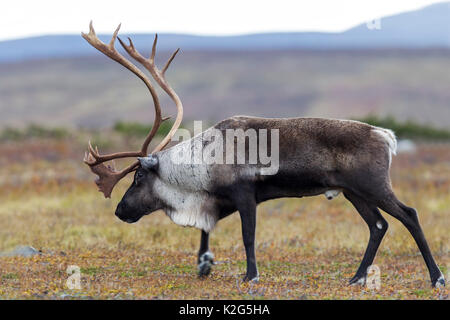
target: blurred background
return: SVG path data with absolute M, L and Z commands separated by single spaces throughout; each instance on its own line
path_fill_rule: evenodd
M 8 6 L 18 7 L 19 4 L 5 4 L 0 46 L 0 128 L 22 128 L 32 124 L 52 128 L 110 128 L 119 122 L 137 122 L 150 125 L 153 116 L 150 96 L 143 84 L 132 74 L 94 49 L 81 38 L 80 31 L 87 32 L 90 19 L 103 40 L 107 42 L 118 24 L 122 22 L 121 37 L 131 36 L 137 48 L 145 55 L 149 53 L 155 31 L 159 33 L 158 59 L 162 65 L 172 51 L 180 46 L 181 50 L 168 74 L 168 78 L 183 100 L 186 120 L 208 120 L 213 122 L 238 114 L 273 117 L 318 117 L 361 118 L 371 115 L 383 118 L 390 116 L 401 122 L 410 120 L 419 124 L 445 128 L 450 127 L 450 71 L 450 6 L 450 2 L 404 1 L 395 5 L 386 3 L 375 8 L 364 2 L 344 1 L 337 6 L 326 1 L 320 1 L 315 4 L 294 4 L 286 0 L 274 8 L 267 2 L 242 6 L 237 0 L 224 5 L 210 6 L 199 0 L 189 8 L 166 5 L 152 1 L 140 8 L 139 1 L 126 9 L 114 10 L 104 3 L 100 12 L 81 3 L 75 5 L 83 14 L 75 15 L 73 5 L 63 9 L 61 4 L 47 7 L 23 4 L 17 17 L 8 17 Z M 163 106 L 169 115 L 174 112 L 172 104 L 165 99 Z M 51 34 L 38 34 L 39 28 Z
M 355 119 L 393 129 L 399 138 L 399 156 L 394 159 L 392 172 L 394 188 L 409 205 L 417 207 L 431 246 L 444 267 L 448 264 L 450 140 L 450 2 L 418 0 L 410 1 L 228 1 L 221 3 L 200 0 L 188 1 L 43 1 L 35 2 L 19 0 L 2 2 L 0 17 L 0 251 L 5 252 L 19 245 L 33 246 L 55 273 L 42 274 L 37 264 L 30 267 L 35 273 L 25 275 L 15 259 L 0 259 L 0 277 L 5 289 L 0 294 L 6 297 L 61 297 L 57 292 L 64 292 L 62 266 L 76 258 L 86 276 L 97 282 L 99 274 L 122 281 L 121 274 L 132 262 L 125 260 L 119 269 L 114 263 L 124 248 L 148 262 L 148 270 L 137 270 L 133 277 L 151 279 L 150 272 L 160 263 L 149 257 L 161 255 L 151 250 L 163 250 L 177 256 L 171 265 L 193 266 L 198 237 L 173 225 L 161 215 L 145 219 L 136 226 L 121 224 L 113 215 L 114 208 L 130 181 L 130 176 L 114 190 L 112 200 L 104 200 L 92 181 L 94 177 L 81 160 L 88 140 L 98 145 L 101 152 L 137 149 L 153 121 L 153 106 L 146 87 L 134 75 L 87 44 L 79 32 L 87 32 L 90 19 L 103 42 L 108 42 L 117 24 L 122 23 L 120 37 L 130 36 L 141 53 L 149 55 L 155 31 L 159 34 L 157 61 L 161 67 L 175 48 L 182 48 L 167 73 L 167 78 L 182 99 L 185 113 L 183 125 L 188 128 L 193 120 L 202 120 L 211 125 L 227 117 L 239 114 L 268 117 L 325 117 Z M 321 200 L 280 200 L 265 205 L 262 210 L 260 260 L 267 275 L 299 262 L 289 261 L 275 249 L 284 245 L 301 254 L 323 252 L 323 260 L 338 255 L 350 272 L 355 268 L 365 244 L 366 227 L 355 211 L 340 199 L 337 208 Z M 225 241 L 211 240 L 220 257 L 236 255 L 234 260 L 220 267 L 223 272 L 243 267 L 242 249 L 235 254 L 235 246 L 241 246 L 237 219 L 231 218 L 215 232 Z M 282 278 L 273 285 L 286 294 L 272 292 L 272 297 L 292 297 L 313 288 L 307 270 L 317 273 L 315 260 L 302 267 L 291 289 L 285 288 L 286 279 Z M 387 259 L 419 252 L 405 230 L 383 251 Z M 409 259 L 411 289 L 427 274 L 422 261 L 415 259 L 413 265 Z M 162 285 L 139 296 L 184 297 L 186 287 L 172 292 Z M 313 219 L 315 230 L 304 233 L 282 225 L 277 211 L 298 225 L 310 226 Z M 167 286 L 183 272 L 195 274 L 195 269 L 181 268 L 162 271 Z M 354 291 L 344 292 L 338 286 L 317 297 L 352 297 Z M 175 115 L 174 104 L 160 92 L 164 115 Z M 434 297 L 433 291 L 416 292 L 409 290 L 393 297 Z M 108 297 L 110 287 L 101 284 L 94 297 Z M 219 293 L 210 289 L 209 297 L 231 297 Z M 201 291 L 193 291 L 187 297 L 203 297 Z M 163 136 L 171 126 L 168 122 L 159 132 Z M 109 272 L 99 266 L 108 264 L 111 260 Z M 89 263 L 78 257 L 85 253 Z M 55 285 L 43 280 L 50 276 Z

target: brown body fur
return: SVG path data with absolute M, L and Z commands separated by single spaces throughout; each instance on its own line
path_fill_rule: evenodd
M 279 129 L 279 170 L 275 176 L 260 176 L 255 178 L 259 191 L 258 202 L 274 198 L 291 196 L 296 197 L 319 194 L 329 189 L 368 189 L 364 186 L 368 178 L 372 185 L 376 180 L 382 184 L 389 181 L 390 152 L 386 141 L 373 130 L 378 128 L 358 121 L 314 118 L 288 118 L 272 119 L 241 116 L 236 116 L 220 122 L 213 127 L 220 130 L 233 129 L 241 129 L 245 131 L 249 129 Z M 217 165 L 215 172 L 218 176 L 216 181 L 229 181 L 223 177 L 233 176 L 231 171 L 235 170 L 241 166 Z

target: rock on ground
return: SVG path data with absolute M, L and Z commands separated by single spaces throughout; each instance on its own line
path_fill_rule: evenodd
M 18 256 L 28 257 L 33 256 L 39 254 L 41 254 L 41 252 L 30 246 L 17 246 L 12 250 L 8 252 L 0 252 L 0 256 L 5 256 L 9 257 Z

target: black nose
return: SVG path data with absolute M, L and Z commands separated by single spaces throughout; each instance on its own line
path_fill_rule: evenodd
M 120 202 L 117 206 L 115 213 L 115 214 L 118 218 L 123 219 L 124 206 L 123 202 Z

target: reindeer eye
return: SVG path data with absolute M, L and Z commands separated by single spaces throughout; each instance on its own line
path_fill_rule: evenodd
M 144 174 L 141 172 L 137 172 L 137 176 L 138 178 L 142 178 Z

